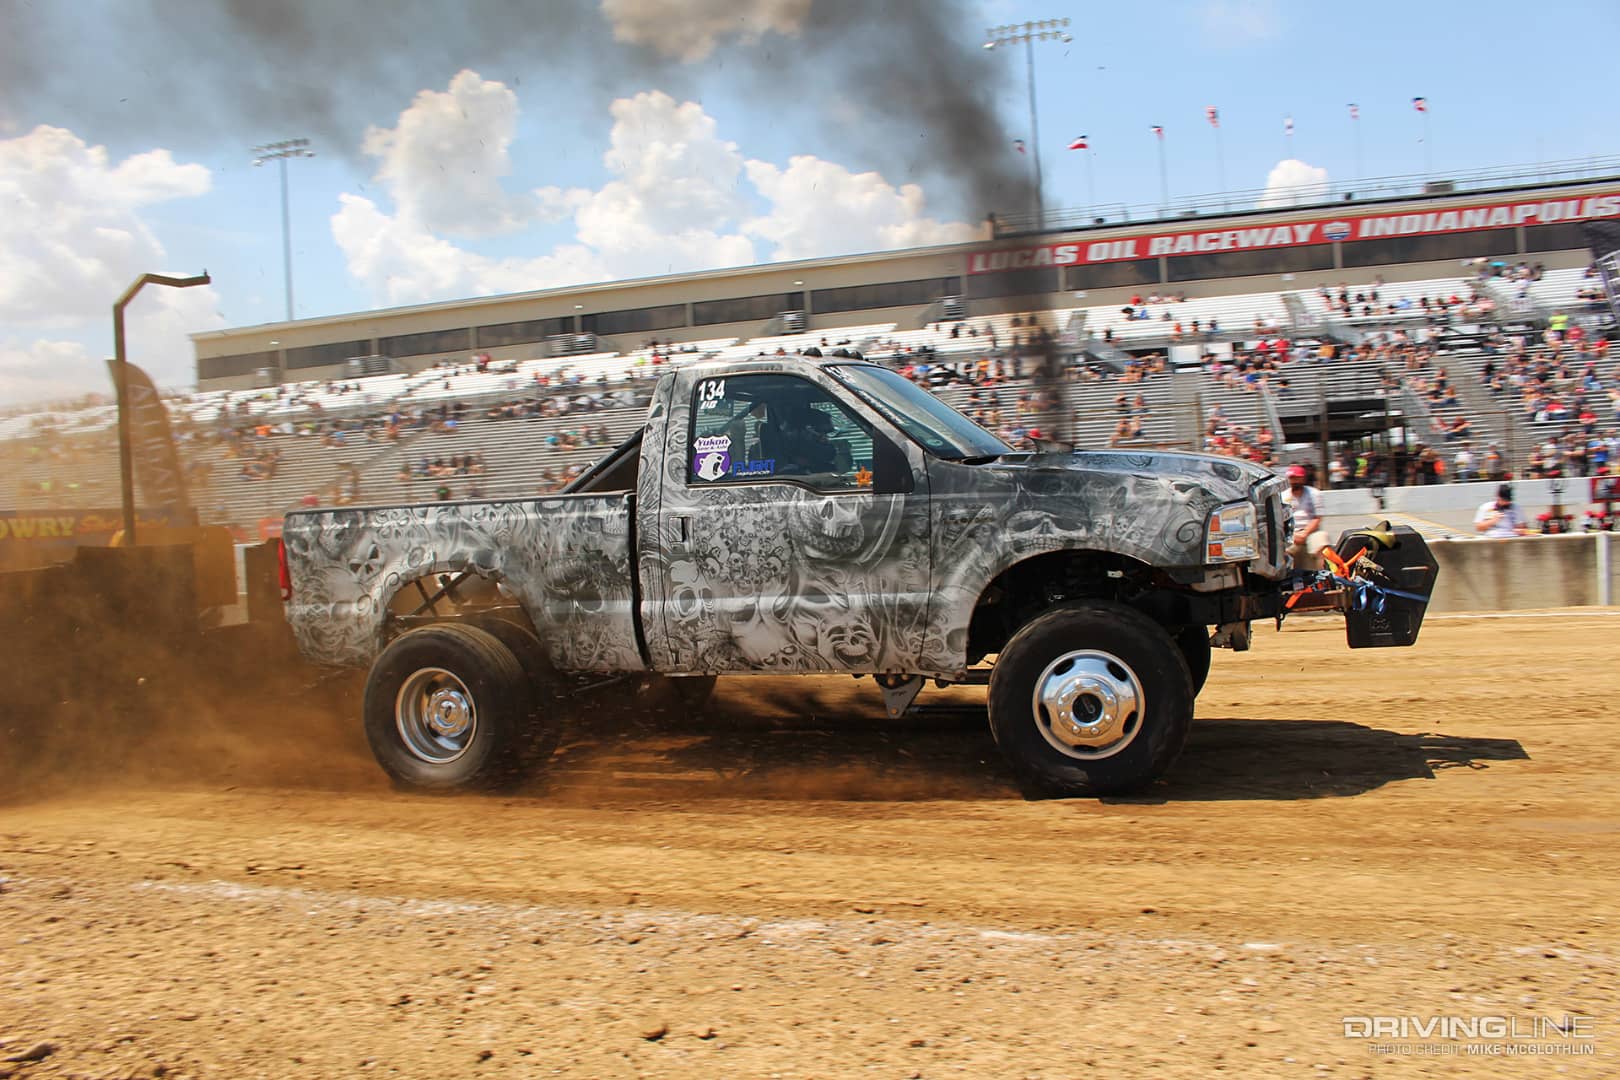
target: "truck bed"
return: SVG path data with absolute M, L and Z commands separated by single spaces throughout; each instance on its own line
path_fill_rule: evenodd
M 290 513 L 283 534 L 291 586 L 287 616 L 304 655 L 333 665 L 368 665 L 383 645 L 385 620 L 403 590 L 436 589 L 438 576 L 471 570 L 500 589 L 530 614 L 554 665 L 580 671 L 637 671 L 645 668 L 637 638 L 632 562 L 634 555 L 631 497 L 624 493 L 557 495 L 518 501 L 441 502 L 395 507 L 329 509 Z

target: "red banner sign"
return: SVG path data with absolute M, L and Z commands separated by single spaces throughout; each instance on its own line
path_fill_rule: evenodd
M 1336 216 L 1303 221 L 1181 231 L 1090 241 L 1074 240 L 1037 246 L 974 253 L 969 257 L 968 274 L 978 274 L 1176 256 L 1449 233 L 1620 217 L 1620 192 L 1606 192 L 1573 198 L 1485 204 L 1417 212 Z

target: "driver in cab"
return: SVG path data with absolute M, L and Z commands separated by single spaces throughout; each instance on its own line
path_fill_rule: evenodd
M 830 437 L 833 429 L 832 421 L 825 413 L 810 407 L 802 401 L 788 401 L 774 407 L 775 421 L 761 431 L 761 447 L 764 454 L 776 460 L 776 472 L 780 475 L 812 475 L 833 471 L 837 453 Z

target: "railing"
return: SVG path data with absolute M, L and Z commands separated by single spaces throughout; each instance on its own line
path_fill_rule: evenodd
M 1597 156 L 1530 165 L 1524 164 L 1448 174 L 1409 174 L 1327 183 L 1283 196 L 1266 188 L 1203 194 L 1157 204 L 1101 204 L 1089 208 L 1047 209 L 1043 218 L 1029 211 L 993 215 L 992 232 L 996 238 L 1171 220 L 1211 215 L 1324 207 L 1335 204 L 1407 197 L 1432 196 L 1555 183 L 1620 178 L 1620 156 Z

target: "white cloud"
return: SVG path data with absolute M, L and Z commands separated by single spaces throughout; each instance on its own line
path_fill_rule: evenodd
M 708 58 L 722 37 L 734 36 L 745 44 L 756 44 L 766 33 L 796 35 L 811 7 L 811 0 L 601 0 L 601 7 L 618 41 L 649 47 L 670 58 L 690 63 Z
M 1259 208 L 1280 208 L 1319 201 L 1327 193 L 1329 175 L 1325 168 L 1315 167 L 1297 159 L 1284 159 L 1274 166 L 1268 175 L 1265 191 L 1258 202 Z
M 511 171 L 509 151 L 518 116 L 517 96 L 501 82 L 485 80 L 468 69 L 453 76 L 446 91 L 422 90 L 392 128 L 369 128 L 361 145 L 364 152 L 381 160 L 377 179 L 391 190 L 400 217 L 430 230 L 473 235 L 511 231 L 535 216 L 539 207 L 532 198 L 509 195 L 500 183 Z
M 546 256 L 492 259 L 444 240 L 415 208 L 423 205 L 418 192 L 400 189 L 406 178 L 395 174 L 381 176 L 399 210 L 390 216 L 369 199 L 346 194 L 332 220 L 334 237 L 347 257 L 350 271 L 389 303 L 406 303 L 457 296 L 486 295 L 599 280 L 751 263 L 756 255 L 747 236 L 723 232 L 748 209 L 738 187 L 744 160 L 734 144 L 718 138 L 715 122 L 697 105 L 654 91 L 615 101 L 610 109 L 614 121 L 603 163 L 614 178 L 598 190 L 543 188 L 534 191 L 535 207 L 551 220 L 573 217 L 577 242 L 558 246 Z M 474 138 L 477 124 L 497 122 L 487 115 L 466 118 Z
M 6 405 L 80 397 L 91 392 L 110 392 L 111 386 L 104 362 L 91 357 L 82 341 L 41 339 L 30 340 L 0 339 L 0 402 Z
M 1283 13 L 1275 0 L 1203 0 L 1198 10 L 1198 16 L 1204 27 L 1206 40 L 1214 44 L 1229 47 L 1239 47 L 1276 39 L 1282 34 Z
M 163 248 L 137 212 L 153 203 L 204 195 L 212 185 L 209 171 L 201 165 L 176 163 L 167 150 L 153 150 L 111 165 L 104 147 L 88 145 L 69 130 L 41 125 L 23 136 L 0 142 L 0 282 L 0 319 L 15 325 L 58 325 L 103 314 L 135 276 L 162 266 Z
M 424 200 L 410 185 L 416 175 L 389 170 L 381 177 L 397 208 L 391 213 L 370 199 L 346 193 L 331 223 L 352 274 L 386 303 L 399 304 L 748 264 L 757 260 L 756 238 L 771 245 L 771 259 L 784 259 L 975 239 L 977 227 L 926 217 L 924 194 L 916 185 L 893 186 L 877 173 L 853 173 L 839 164 L 808 156 L 795 157 L 785 169 L 766 162 L 747 160 L 736 144 L 722 138 L 715 121 L 696 102 L 680 102 L 657 90 L 613 101 L 608 147 L 602 161 L 610 178 L 598 189 L 543 187 L 530 193 L 537 218 L 573 222 L 574 239 L 536 257 L 491 258 L 445 239 L 420 210 Z M 466 117 L 470 130 L 460 138 L 477 140 L 478 125 L 498 125 L 498 114 Z M 466 71 L 455 80 L 470 85 L 481 80 Z
M 498 294 L 605 278 L 606 269 L 587 248 L 577 245 L 562 245 L 548 255 L 532 258 L 491 258 L 469 251 L 431 233 L 420 225 L 382 212 L 371 200 L 349 194 L 340 195 L 340 209 L 332 218 L 333 235 L 346 257 L 351 275 L 367 283 L 378 297 L 390 304 L 405 304 L 455 297 Z
M 113 163 L 104 147 L 89 145 L 69 130 L 41 125 L 20 136 L 0 142 L 0 322 L 11 331 L 0 341 L 0 401 L 11 403 L 109 390 L 104 357 L 111 354 L 110 306 L 139 274 L 165 270 L 165 251 L 140 214 L 146 207 L 170 200 L 200 197 L 211 189 L 211 174 L 202 165 L 176 162 L 168 150 L 156 149 Z M 128 307 L 126 327 L 131 359 L 144 365 L 160 385 L 190 383 L 194 375 L 194 353 L 186 334 L 223 325 L 212 288 L 177 290 L 150 287 Z M 26 327 L 39 332 L 36 337 L 20 332 Z
M 763 161 L 748 161 L 746 174 L 771 205 L 770 213 L 746 222 L 744 231 L 773 243 L 772 259 L 787 260 L 883 249 L 969 241 L 981 237 L 981 229 L 962 222 L 943 222 L 925 216 L 925 198 L 920 186 L 909 184 L 896 188 L 875 172 L 855 174 L 838 164 L 811 156 L 794 156 L 785 170 Z

